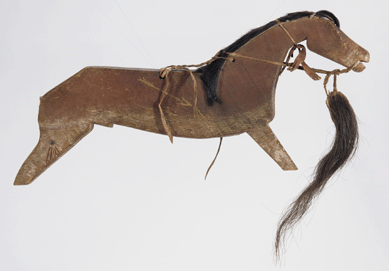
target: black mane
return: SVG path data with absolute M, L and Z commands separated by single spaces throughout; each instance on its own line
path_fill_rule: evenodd
M 217 59 L 211 63 L 196 70 L 196 72 L 201 73 L 201 78 L 205 92 L 206 92 L 208 104 L 213 105 L 214 101 L 221 103 L 221 101 L 217 95 L 217 90 L 218 80 L 221 69 L 226 59 Z M 260 34 L 277 24 L 277 21 L 273 21 L 261 27 L 252 30 L 237 40 L 233 43 L 219 52 L 218 57 L 227 57 L 227 52 L 234 52 L 236 51 L 249 41 Z M 300 12 L 290 13 L 278 19 L 281 22 L 292 21 L 304 17 L 308 17 L 314 14 L 313 12 L 303 11 L 305 12 Z M 337 27 L 341 27 L 339 21 L 332 13 L 328 11 L 323 10 L 315 13 L 316 16 L 329 19 L 333 21 Z

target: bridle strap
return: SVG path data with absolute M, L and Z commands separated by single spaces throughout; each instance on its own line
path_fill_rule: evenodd
M 297 44 L 294 40 L 290 33 L 286 29 L 281 22 L 277 19 L 276 20 L 276 21 L 278 24 L 284 31 L 293 43 L 296 47 L 297 45 Z
M 305 62 L 306 54 L 306 47 L 300 44 L 297 44 L 289 32 L 278 19 L 276 21 L 278 24 L 284 31 L 291 41 L 292 41 L 294 45 L 289 52 L 286 62 L 288 64 L 290 59 L 293 55 L 293 53 L 297 48 L 299 52 L 299 54 L 295 59 L 295 60 L 292 64 L 288 69 L 289 71 L 293 71 L 297 69 L 301 65 L 308 76 L 309 76 L 314 80 L 319 80 L 322 78 L 314 72 L 314 70 L 309 67 Z M 280 76 L 285 69 L 285 65 L 281 70 L 280 74 Z

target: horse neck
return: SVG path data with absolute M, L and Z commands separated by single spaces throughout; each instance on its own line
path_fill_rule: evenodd
M 241 55 L 248 56 L 253 58 L 276 62 L 283 62 L 289 50 L 294 44 L 285 31 L 277 23 L 276 25 L 252 39 L 235 52 Z M 307 39 L 309 32 L 314 31 L 312 26 L 313 20 L 306 17 L 283 23 L 284 28 L 286 29 L 296 43 L 299 43 Z M 267 65 L 273 65 L 275 64 L 264 63 Z
M 289 50 L 294 44 L 291 40 L 280 26 L 276 25 L 254 38 L 235 52 L 243 57 L 236 57 L 234 63 L 226 61 L 223 71 L 220 78 L 221 83 L 220 88 L 221 98 L 225 106 L 230 104 L 236 113 L 237 108 L 243 112 L 247 112 L 252 111 L 251 115 L 255 115 L 269 122 L 274 118 L 275 98 L 275 90 L 280 72 L 282 67 L 278 65 L 265 62 L 260 60 L 276 62 L 283 62 Z M 284 23 L 284 26 L 296 42 L 299 43 L 307 38 L 307 29 L 310 29 L 304 24 L 308 23 L 304 18 Z M 249 56 L 251 59 L 244 58 Z

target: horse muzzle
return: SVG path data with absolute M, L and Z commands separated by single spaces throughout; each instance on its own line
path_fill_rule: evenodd
M 361 72 L 366 68 L 364 64 L 362 62 L 368 63 L 370 60 L 370 56 L 369 52 L 365 50 L 364 54 L 362 55 L 360 55 L 360 60 L 356 63 L 352 69 L 353 71 L 357 72 Z

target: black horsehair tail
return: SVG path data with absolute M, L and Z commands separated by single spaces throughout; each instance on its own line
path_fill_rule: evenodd
M 330 150 L 319 162 L 314 171 L 314 176 L 313 180 L 294 201 L 285 211 L 278 224 L 275 242 L 275 255 L 276 261 L 280 260 L 281 251 L 285 247 L 286 236 L 292 232 L 294 226 L 304 217 L 314 200 L 320 195 L 329 179 L 349 161 L 353 156 L 357 148 L 359 135 L 358 134 L 358 128 L 357 119 L 354 112 L 345 95 L 338 91 L 334 91 L 329 94 L 327 98 L 327 106 L 330 112 L 331 118 L 334 123 L 336 130 L 335 138 Z

